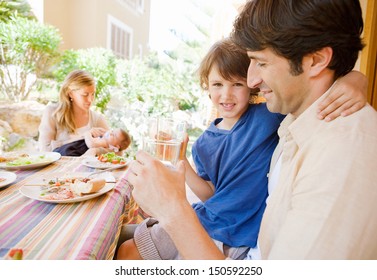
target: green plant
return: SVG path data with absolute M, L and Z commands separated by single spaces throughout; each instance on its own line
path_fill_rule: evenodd
M 30 19 L 35 19 L 34 15 L 32 14 L 30 5 L 29 5 L 28 1 L 24 0 L 15 0 L 13 1 L 9 0 L 5 1 L 1 0 L 0 3 L 0 21 L 4 21 L 4 22 L 8 21 L 12 19 L 12 17 L 17 16 L 24 17 Z
M 100 48 L 88 48 L 90 49 L 68 50 L 63 53 L 62 58 L 53 74 L 57 82 L 62 82 L 68 73 L 76 69 L 83 69 L 91 73 L 96 80 L 96 107 L 103 111 L 104 111 L 108 102 L 109 102 L 111 93 L 109 87 L 116 85 L 116 71 L 115 71 L 117 60 L 111 50 Z
M 200 106 L 202 95 L 195 78 L 192 73 L 190 66 L 181 61 L 160 62 L 156 54 L 152 53 L 144 59 L 135 59 L 128 61 L 118 61 L 116 71 L 118 75 L 117 79 L 120 86 L 111 88 L 111 100 L 106 109 L 105 114 L 111 126 L 125 128 L 129 132 L 133 139 L 130 154 L 139 148 L 142 142 L 142 137 L 147 128 L 147 119 L 151 117 L 161 116 L 176 117 L 184 121 L 190 122 L 188 131 L 191 132 L 191 127 L 197 127 L 193 117 L 201 108 Z
M 56 28 L 42 24 L 34 20 L 29 20 L 25 18 L 15 17 L 7 22 L 0 22 L 0 78 L 1 82 L 0 87 L 0 91 L 4 96 L 8 100 L 16 102 L 26 100 L 31 91 L 35 86 L 38 79 L 47 73 L 49 69 L 59 56 L 58 48 L 61 41 L 61 37 Z

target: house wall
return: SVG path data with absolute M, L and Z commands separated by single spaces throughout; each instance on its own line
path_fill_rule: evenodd
M 47 24 L 51 24 L 59 29 L 64 39 L 60 49 L 75 49 L 97 47 L 108 47 L 108 16 L 110 15 L 128 27 L 133 31 L 132 48 L 132 56 L 138 55 L 140 47 L 145 55 L 148 51 L 149 30 L 150 16 L 150 0 L 144 0 L 144 13 L 137 12 L 119 0 L 43 0 L 43 22 Z

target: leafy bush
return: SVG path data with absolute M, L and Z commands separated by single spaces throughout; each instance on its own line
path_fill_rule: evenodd
M 96 107 L 103 111 L 105 110 L 106 106 L 110 99 L 110 94 L 109 87 L 116 85 L 116 72 L 115 72 L 117 60 L 111 50 L 100 48 L 88 48 L 90 49 L 69 50 L 65 51 L 54 73 L 55 78 L 59 83 L 63 81 L 68 73 L 76 69 L 82 69 L 87 71 L 93 75 L 96 80 Z
M 0 1 L 0 21 L 4 21 L 5 22 L 11 20 L 14 16 L 18 16 L 30 19 L 35 19 L 35 17 L 31 11 L 31 8 L 29 3 L 25 0 L 8 0 L 6 1 Z
M 123 127 L 129 132 L 133 139 L 131 150 L 135 151 L 139 148 L 142 142 L 142 137 L 147 129 L 148 118 L 159 116 L 173 117 L 188 122 L 188 132 L 194 131 L 197 133 L 202 130 L 194 121 L 201 118 L 192 116 L 199 114 L 202 95 L 200 90 L 192 73 L 188 70 L 188 66 L 183 63 L 173 61 L 170 63 L 163 63 L 159 62 L 156 55 L 152 53 L 144 59 L 135 59 L 128 61 L 118 61 L 116 72 L 119 86 L 111 88 L 111 99 L 105 111 L 106 116 L 112 127 Z
M 51 26 L 45 25 L 33 20 L 16 17 L 7 22 L 0 21 L 0 76 L 1 82 L 0 87 L 0 91 L 7 100 L 16 102 L 26 100 L 29 94 L 34 87 L 38 79 L 47 73 L 49 69 L 59 56 L 58 48 L 61 41 L 61 37 L 57 29 Z

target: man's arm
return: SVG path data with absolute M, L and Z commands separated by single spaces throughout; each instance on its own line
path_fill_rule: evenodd
M 161 225 L 168 233 L 174 242 L 182 257 L 186 259 L 225 259 L 225 256 L 221 253 L 200 223 L 195 213 L 186 198 L 185 187 L 185 169 L 183 161 L 179 162 L 175 170 L 167 167 L 143 151 L 139 151 L 136 156 L 136 160 L 130 165 L 129 170 L 128 181 L 133 187 L 133 196 L 142 209 L 149 214 L 158 219 Z M 195 241 L 187 242 L 188 239 Z

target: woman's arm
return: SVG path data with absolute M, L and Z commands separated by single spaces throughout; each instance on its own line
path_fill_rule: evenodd
M 96 135 L 100 135 L 96 132 L 98 132 L 98 129 L 96 128 L 92 128 L 91 130 L 86 132 L 84 136 L 85 140 L 85 142 L 88 148 L 98 148 L 100 147 L 107 148 L 108 145 L 107 144 L 106 140 L 103 138 L 97 137 L 93 137 L 93 133 Z M 102 128 L 101 129 L 102 131 Z M 102 134 L 103 136 L 103 133 Z
M 57 130 L 56 124 L 52 115 L 55 109 L 52 105 L 48 105 L 45 109 L 42 116 L 40 125 L 39 126 L 39 137 L 38 142 L 39 150 L 41 151 L 48 152 L 52 151 L 55 147 L 53 147 L 52 142 L 57 139 L 56 138 Z
M 347 116 L 359 110 L 364 107 L 367 101 L 367 91 L 368 81 L 365 75 L 360 72 L 356 71 L 352 71 L 345 76 L 340 78 L 339 79 L 330 91 L 329 95 L 318 105 L 318 118 L 326 121 L 330 121 L 340 116 Z

